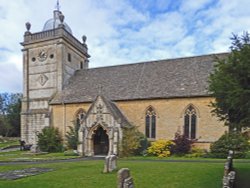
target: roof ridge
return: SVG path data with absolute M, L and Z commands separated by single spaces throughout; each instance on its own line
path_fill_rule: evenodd
M 229 52 L 222 52 L 220 53 L 214 53 L 202 55 L 198 55 L 182 57 L 173 58 L 165 59 L 155 60 L 143 61 L 134 63 L 130 63 L 115 65 L 111 65 L 96 67 L 91 68 L 87 69 L 84 70 L 87 70 L 101 69 L 108 68 L 118 67 L 127 66 L 133 66 L 143 64 L 154 63 L 168 61 L 180 60 L 187 59 L 201 58 L 213 56 L 219 56 L 217 55 L 221 56 L 229 54 Z M 83 70 L 85 69 L 80 69 Z

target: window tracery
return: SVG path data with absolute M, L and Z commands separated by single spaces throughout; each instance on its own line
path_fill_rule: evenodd
M 197 113 L 194 107 L 192 106 L 194 105 L 189 105 L 187 109 L 185 110 L 184 119 L 184 134 L 187 138 L 191 139 L 195 139 L 196 137 L 197 120 Z
M 147 138 L 156 138 L 156 113 L 152 107 L 150 107 L 146 110 L 145 121 L 145 125 L 146 123 L 145 130 L 145 134 Z

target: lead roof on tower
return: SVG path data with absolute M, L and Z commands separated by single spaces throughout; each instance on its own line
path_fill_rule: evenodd
M 53 18 L 50 19 L 46 21 L 44 25 L 43 30 L 44 31 L 50 30 L 58 28 L 61 23 L 61 22 L 59 18 L 60 14 L 62 14 L 62 13 L 59 9 L 58 7 L 56 11 L 55 9 L 53 13 Z M 72 34 L 72 30 L 71 29 L 68 25 L 67 23 L 63 22 L 63 24 L 65 28 L 68 32 Z

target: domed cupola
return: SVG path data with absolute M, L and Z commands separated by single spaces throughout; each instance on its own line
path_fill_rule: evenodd
M 63 15 L 61 11 L 57 10 L 54 10 L 54 14 L 53 18 L 48 20 L 44 25 L 43 30 L 44 31 L 55 29 L 59 27 L 61 23 L 60 19 L 60 15 Z M 72 31 L 70 27 L 64 22 L 63 23 L 64 27 L 68 32 L 72 34 Z

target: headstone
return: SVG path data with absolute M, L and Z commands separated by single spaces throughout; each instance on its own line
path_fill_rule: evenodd
M 112 172 L 112 171 L 117 169 L 117 156 L 115 155 L 110 155 L 109 169 L 110 172 Z
M 133 178 L 131 177 L 127 178 L 124 180 L 124 183 L 123 188 L 134 188 Z
M 108 173 L 113 171 L 117 169 L 117 156 L 115 155 L 110 155 L 105 158 L 104 171 L 103 171 L 104 173 Z
M 224 175 L 222 181 L 222 187 L 225 188 L 232 188 L 234 187 L 235 177 L 236 174 L 234 170 L 233 172 L 233 151 L 230 150 L 228 155 L 227 160 L 224 167 Z
M 224 176 L 227 176 L 230 171 L 230 168 L 228 160 L 225 164 L 224 169 Z
M 229 185 L 230 181 L 229 183 L 229 178 L 226 176 L 224 176 L 222 182 L 223 183 L 222 188 L 230 188 Z
M 33 144 L 30 149 L 30 152 L 35 153 L 39 153 L 40 151 L 39 146 L 37 144 Z
M 118 173 L 118 177 L 117 175 L 118 181 L 118 188 L 134 188 L 133 178 L 130 175 L 130 170 L 127 168 L 123 168 L 119 170 Z
M 111 156 L 106 156 L 105 159 L 104 168 L 103 172 L 106 173 L 108 173 L 109 172 L 108 167 L 109 169 L 109 157 Z
M 235 180 L 236 172 L 235 171 L 231 171 L 228 175 L 229 180 L 231 185 L 233 185 L 233 184 Z
M 229 150 L 229 155 L 228 153 L 227 161 L 229 162 L 229 166 L 230 172 L 233 168 L 233 156 L 234 152 L 231 150 Z

